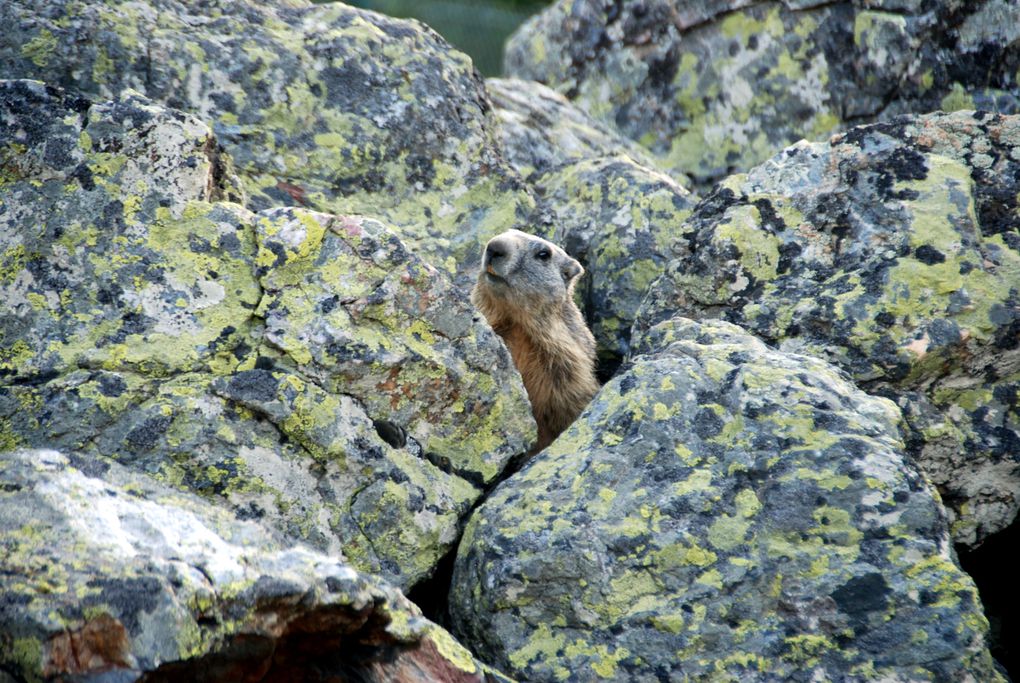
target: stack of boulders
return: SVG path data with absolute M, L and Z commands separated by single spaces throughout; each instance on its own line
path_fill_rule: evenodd
M 333 3 L 202 0 L 8 0 L 0 10 L 0 264 L 0 680 L 360 680 L 367 681 L 808 680 L 1004 681 L 991 652 L 1008 654 L 1009 633 L 991 636 L 976 587 L 955 556 L 1012 525 L 1020 505 L 1020 11 L 1008 0 L 793 1 L 561 0 L 523 26 L 507 46 L 507 79 L 485 80 L 429 27 Z M 467 299 L 482 244 L 513 227 L 559 243 L 587 269 L 577 295 L 596 338 L 604 386 L 580 418 L 548 448 L 518 466 L 537 435 L 526 393 L 505 346 Z M 409 599 L 426 585 L 441 608 L 429 621 Z

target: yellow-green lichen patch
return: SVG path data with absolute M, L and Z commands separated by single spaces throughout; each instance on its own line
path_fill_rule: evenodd
M 617 666 L 620 661 L 630 656 L 630 652 L 625 648 L 611 648 L 607 646 L 596 646 L 594 649 L 594 661 L 590 664 L 592 670 L 597 674 L 599 678 L 613 680 L 617 678 L 618 671 Z
M 42 675 L 43 665 L 43 646 L 39 639 L 28 637 L 14 639 L 6 653 L 0 656 L 2 662 L 25 673 L 26 679 L 32 683 L 44 680 Z
M 14 371 L 23 366 L 35 353 L 24 339 L 17 339 L 11 345 L 0 348 L 0 368 L 9 371 Z
M 614 677 L 651 667 L 671 675 L 724 676 L 737 679 L 751 671 L 792 673 L 815 666 L 829 678 L 888 654 L 856 636 L 856 629 L 892 629 L 904 633 L 903 643 L 925 643 L 927 665 L 942 666 L 945 652 L 917 635 L 934 618 L 952 620 L 973 643 L 982 643 L 983 626 L 973 618 L 976 603 L 918 602 L 916 583 L 920 558 L 938 558 L 947 537 L 934 492 L 921 487 L 907 465 L 898 432 L 898 415 L 885 400 L 869 397 L 824 363 L 772 350 L 731 324 L 675 319 L 650 329 L 638 342 L 640 351 L 625 371 L 606 385 L 578 423 L 495 492 L 477 512 L 461 546 L 453 583 L 453 605 L 459 621 L 480 632 L 502 634 L 496 654 L 508 661 L 511 674 L 527 680 L 599 666 Z M 807 624 L 822 599 L 834 631 L 820 634 Z M 915 666 L 917 654 L 905 648 L 894 653 L 901 669 Z M 612 666 L 591 654 L 601 645 L 622 656 Z M 585 633 L 585 648 L 572 646 L 579 631 Z M 953 666 L 969 667 L 969 655 L 960 655 Z M 947 584 L 944 577 L 932 577 L 925 585 Z M 986 650 L 973 661 L 987 663 Z
M 435 646 L 441 656 L 448 662 L 467 674 L 474 674 L 479 671 L 479 664 L 465 647 L 459 643 L 446 631 L 434 625 L 428 632 L 428 637 Z
M 539 665 L 544 665 L 550 660 L 555 661 L 565 644 L 567 636 L 560 634 L 554 634 L 548 626 L 540 624 L 530 636 L 527 643 L 509 654 L 509 661 L 517 669 Z M 566 680 L 570 674 L 570 669 L 562 665 L 553 664 L 550 672 L 555 680 Z
M 529 411 L 519 380 L 512 382 L 505 356 L 499 361 L 506 380 L 497 380 L 473 360 L 481 347 L 497 351 L 496 337 L 471 321 L 473 313 L 465 297 L 454 292 L 445 276 L 407 252 L 405 245 L 379 222 L 356 216 L 335 217 L 295 210 L 262 213 L 257 224 L 262 286 L 265 292 L 258 314 L 266 319 L 266 340 L 300 369 L 320 378 L 324 389 L 357 397 L 373 420 L 387 422 L 432 453 L 437 464 L 476 481 L 491 481 L 502 469 L 508 456 L 525 449 L 524 440 L 532 428 Z
M 21 49 L 21 55 L 32 61 L 36 66 L 43 67 L 47 67 L 57 46 L 57 39 L 50 30 L 41 29 L 36 36 L 24 44 Z
M 995 274 L 979 269 L 964 276 L 961 264 L 966 256 L 962 251 L 961 229 L 969 232 L 975 230 L 976 220 L 972 188 L 968 170 L 957 162 L 940 157 L 932 157 L 928 178 L 903 185 L 920 194 L 919 199 L 908 204 L 913 214 L 911 242 L 917 256 L 901 258 L 889 274 L 888 295 L 878 304 L 897 318 L 915 326 L 945 316 L 946 299 L 963 290 L 972 303 L 955 316 L 959 326 L 978 338 L 987 338 L 989 334 L 989 307 L 995 302 L 995 295 L 989 296 L 996 287 L 998 279 Z M 928 349 L 920 349 L 913 354 L 919 357 Z M 928 253 L 940 255 L 928 257 Z
M 745 489 L 737 493 L 735 503 L 737 514 L 733 515 L 723 514 L 708 528 L 707 537 L 712 545 L 724 551 L 731 551 L 746 541 L 746 537 L 751 525 L 751 521 L 761 508 L 756 495 L 753 490 Z
M 807 667 L 817 666 L 820 657 L 827 652 L 836 649 L 836 645 L 828 637 L 821 635 L 804 634 L 786 638 L 784 642 L 785 650 L 782 657 L 796 665 Z
M 27 256 L 24 244 L 18 244 L 4 250 L 0 264 L 0 284 L 7 285 L 11 285 L 20 274 L 22 273 L 27 261 Z
M 972 110 L 975 108 L 973 99 L 962 84 L 954 81 L 949 91 L 942 99 L 940 103 L 940 108 L 944 111 L 950 112 L 962 110 Z
M 727 241 L 738 249 L 741 262 L 746 272 L 761 281 L 768 281 L 774 278 L 779 259 L 779 241 L 776 237 L 762 233 L 759 228 L 761 224 L 761 218 L 757 208 L 753 206 L 745 206 L 727 213 L 726 220 L 718 225 L 715 233 L 717 239 Z
M 836 364 L 861 384 L 893 399 L 904 409 L 904 425 L 914 456 L 954 506 L 954 540 L 968 544 L 1010 522 L 1014 511 L 997 508 L 994 501 L 1016 482 L 993 468 L 1008 452 L 998 434 L 1015 434 L 1015 392 L 1016 282 L 1020 281 L 1020 256 L 1014 240 L 1016 213 L 1017 124 L 1008 117 L 962 112 L 921 116 L 887 128 L 859 128 L 824 143 L 794 145 L 759 168 L 721 184 L 710 208 L 704 204 L 687 222 L 695 250 L 678 256 L 651 288 L 634 325 L 639 331 L 670 315 L 726 317 L 788 351 L 810 354 Z M 903 17 L 868 11 L 857 14 L 857 37 L 878 61 L 904 29 Z M 824 449 L 826 424 L 787 411 L 773 418 L 783 423 L 790 439 L 812 439 Z M 833 471 L 817 482 L 831 491 L 840 490 L 844 475 Z M 734 232 L 744 234 L 754 258 L 747 260 Z M 833 195 L 833 182 L 844 189 Z M 1002 482 L 985 489 L 985 481 Z

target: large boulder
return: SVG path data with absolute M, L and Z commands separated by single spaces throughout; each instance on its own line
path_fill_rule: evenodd
M 462 518 L 512 457 L 527 450 L 536 433 L 525 391 L 504 346 L 445 275 L 414 254 L 380 221 L 355 215 L 333 216 L 292 207 L 255 212 L 219 199 L 231 187 L 211 130 L 192 116 L 166 109 L 136 94 L 97 105 L 34 81 L 0 82 L 0 336 L 0 450 L 19 446 L 52 447 L 110 458 L 173 485 L 219 500 L 244 518 L 259 518 L 294 539 L 346 558 L 361 570 L 376 572 L 405 588 L 427 577 L 458 537 Z
M 454 272 L 466 257 L 475 257 L 485 239 L 510 227 L 522 227 L 534 204 L 528 192 L 502 158 L 492 131 L 492 118 L 482 79 L 467 59 L 421 23 L 398 20 L 335 3 L 315 5 L 305 0 L 268 3 L 251 0 L 209 0 L 198 5 L 178 0 L 15 0 L 0 4 L 0 72 L 7 78 L 32 78 L 108 100 L 130 87 L 165 105 L 194 113 L 210 126 L 235 161 L 252 209 L 297 205 L 331 213 L 372 215 L 386 221 L 418 252 L 440 267 Z
M 738 324 L 780 348 L 822 357 L 846 370 L 863 389 L 895 399 L 905 413 L 909 452 L 940 490 L 952 512 L 954 540 L 970 546 L 1011 523 L 1020 508 L 1020 164 L 1020 117 L 959 112 L 905 118 L 855 129 L 826 143 L 794 145 L 744 176 L 732 176 L 698 207 L 687 223 L 684 251 L 651 288 L 635 326 L 640 331 L 679 313 L 692 318 L 721 317 Z
M 220 156 L 208 127 L 195 117 L 161 107 L 135 93 L 95 105 L 74 94 L 31 81 L 1 81 L 0 86 L 0 156 L 3 229 L 0 233 L 3 353 L 0 368 L 5 382 L 37 384 L 76 368 L 120 368 L 165 376 L 238 361 L 234 353 L 250 330 L 261 293 L 251 265 L 257 253 L 249 212 L 233 203 L 217 203 L 223 196 L 219 188 L 230 183 L 215 161 Z
M 397 590 L 330 557 L 285 542 L 255 522 L 239 520 L 218 506 L 156 484 L 148 477 L 91 456 L 69 456 L 48 449 L 7 452 L 0 456 L 0 568 L 4 578 L 0 600 L 0 675 L 3 680 L 163 681 L 286 680 L 315 681 L 337 680 L 478 683 L 505 679 L 487 670 L 445 631 L 423 618 L 417 608 Z
M 986 625 L 974 585 L 954 561 L 945 515 L 935 492 L 908 459 L 897 428 L 901 413 L 891 401 L 863 394 L 837 369 L 820 360 L 776 351 L 729 323 L 675 318 L 651 329 L 637 343 L 634 362 L 608 384 L 571 429 L 497 489 L 472 517 L 457 555 L 451 604 L 455 630 L 484 658 L 523 680 L 731 680 L 798 681 L 830 680 L 1001 681 L 985 644 Z
M 840 128 L 903 113 L 978 107 L 1012 113 L 1020 111 L 1017 89 L 1020 66 L 1020 8 L 1007 0 L 867 0 L 762 2 L 757 0 L 688 1 L 674 0 L 559 0 L 512 35 L 505 54 L 508 74 L 548 84 L 596 118 L 615 127 L 656 154 L 665 170 L 691 175 L 699 186 L 708 187 L 734 170 L 746 170 L 800 138 L 817 139 Z

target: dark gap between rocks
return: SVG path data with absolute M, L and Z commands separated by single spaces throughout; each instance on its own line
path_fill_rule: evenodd
M 981 546 L 969 551 L 957 546 L 957 551 L 961 566 L 974 580 L 978 587 L 985 614 L 990 624 L 990 649 L 992 655 L 1014 681 L 1020 681 L 1020 592 L 1016 585 L 1016 568 L 1010 559 L 1020 543 L 1020 519 L 1016 519 L 1007 529 L 988 537 Z
M 618 372 L 624 360 L 618 356 L 613 355 L 604 357 L 598 357 L 596 365 L 596 376 L 600 386 L 604 385 L 614 377 Z
M 458 542 L 439 560 L 431 577 L 419 582 L 409 589 L 405 596 L 419 607 L 426 618 L 447 630 L 451 630 L 451 625 L 449 613 L 449 597 L 455 561 L 460 538 Z
M 456 541 L 451 548 L 438 562 L 435 570 L 431 576 L 417 583 L 405 591 L 405 595 L 420 608 L 425 617 L 449 631 L 453 631 L 449 610 L 449 596 L 456 557 L 464 528 L 462 527 Z M 492 494 L 498 486 L 522 469 L 525 464 L 533 457 L 528 451 L 512 457 L 501 474 L 486 488 L 462 519 L 465 527 L 473 514 Z

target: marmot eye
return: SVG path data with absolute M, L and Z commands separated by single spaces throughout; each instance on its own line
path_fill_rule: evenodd
M 535 254 L 536 258 L 543 261 L 548 261 L 551 256 L 551 252 L 547 249 L 542 249 Z

